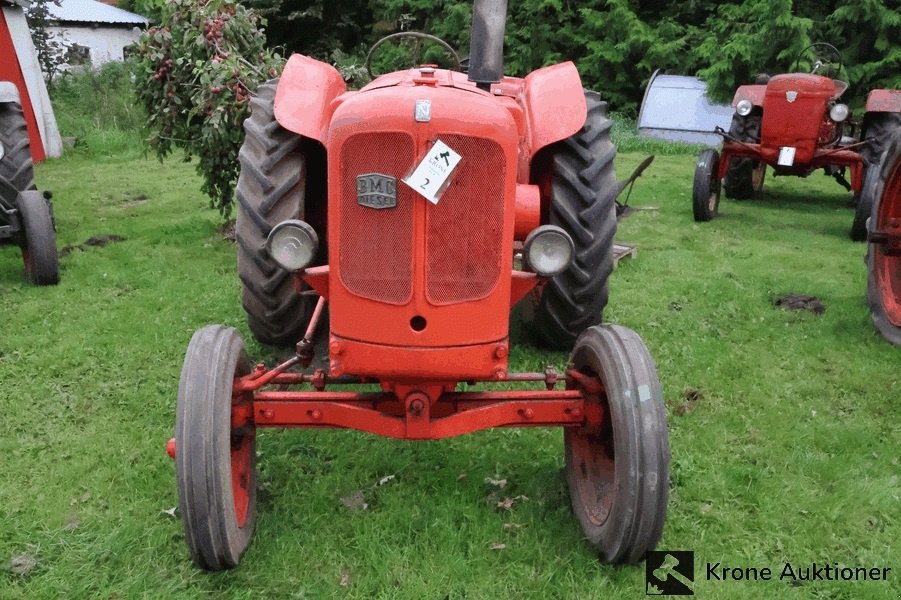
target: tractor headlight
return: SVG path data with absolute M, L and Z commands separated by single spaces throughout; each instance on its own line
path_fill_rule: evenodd
M 571 264 L 574 252 L 574 242 L 567 232 L 558 226 L 550 225 L 543 225 L 532 231 L 527 237 L 524 243 L 523 254 L 524 265 L 528 269 L 543 277 L 549 277 L 562 272 Z
M 739 101 L 736 105 L 736 111 L 738 115 L 742 116 L 746 116 L 751 113 L 753 108 L 753 104 L 750 100 L 744 99 Z
M 316 255 L 319 245 L 318 237 L 313 227 L 304 221 L 291 219 L 281 222 L 272 229 L 266 241 L 266 247 L 269 253 L 278 264 L 285 269 L 292 272 L 302 270 L 312 262 Z
M 837 103 L 831 107 L 830 112 L 830 117 L 833 121 L 837 122 L 841 122 L 845 120 L 849 115 L 849 110 L 846 104 Z

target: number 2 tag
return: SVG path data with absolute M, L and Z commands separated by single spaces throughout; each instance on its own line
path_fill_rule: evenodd
M 437 204 L 443 191 L 445 184 L 462 158 L 461 156 L 440 140 L 437 140 L 411 174 L 402 181 L 433 204 Z

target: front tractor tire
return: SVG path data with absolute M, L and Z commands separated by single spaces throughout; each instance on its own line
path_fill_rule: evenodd
M 748 158 L 731 158 L 723 182 L 723 189 L 727 197 L 731 199 L 750 199 L 758 195 L 762 191 L 765 177 L 766 167 L 765 163 Z M 760 136 L 762 115 L 756 110 L 746 116 L 734 115 L 730 127 L 729 135 L 743 142 L 756 143 L 760 142 Z
M 582 375 L 578 378 L 568 377 L 567 388 L 580 390 L 586 403 L 586 414 L 600 414 L 600 422 L 566 429 L 564 435 L 566 476 L 573 509 L 586 537 L 604 563 L 635 563 L 656 546 L 662 534 L 668 499 L 669 473 L 669 453 L 666 415 L 661 388 L 653 360 L 641 339 L 635 332 L 621 326 L 603 325 L 589 328 L 578 338 L 570 359 L 571 367 Z
M 251 398 L 233 395 L 234 378 L 247 374 L 251 368 L 237 330 L 214 324 L 198 330 L 191 339 L 185 358 L 178 391 L 175 437 L 175 458 L 179 508 L 191 557 L 196 566 L 204 570 L 215 571 L 236 567 L 251 538 L 256 521 L 256 476 L 255 431 L 252 424 L 234 427 L 232 417 L 233 407 Z
M 276 263 L 265 248 L 266 240 L 273 226 L 286 219 L 304 219 L 308 162 L 303 138 L 281 127 L 275 119 L 273 109 L 277 80 L 261 85 L 251 102 L 252 114 L 244 123 L 245 139 L 239 153 L 240 173 L 237 185 L 238 210 L 236 224 L 236 239 L 238 247 L 237 269 L 242 286 L 242 304 L 247 314 L 249 327 L 256 339 L 264 343 L 283 346 L 293 344 L 301 338 L 313 307 L 312 298 L 296 294 L 294 277 Z
M 17 205 L 22 228 L 20 245 L 24 263 L 26 279 L 32 284 L 40 286 L 59 284 L 59 277 L 58 257 L 56 245 L 56 235 L 53 221 L 51 205 L 42 192 L 31 190 L 18 193 Z
M 694 220 L 698 222 L 706 222 L 712 220 L 718 213 L 720 197 L 721 183 L 717 174 L 719 167 L 719 155 L 716 150 L 706 149 L 699 155 L 694 176 L 693 191 L 693 212 Z
M 878 180 L 875 186 L 875 199 L 868 227 L 870 239 L 866 260 L 868 269 L 867 298 L 873 323 L 880 334 L 893 345 L 901 346 L 901 128 L 892 137 L 882 158 L 880 164 L 870 167 L 878 172 Z M 885 235 L 891 236 L 888 240 L 874 239 L 874 236 Z
M 607 115 L 607 104 L 601 101 L 597 93 L 586 91 L 587 117 L 584 127 L 571 137 L 543 150 L 533 169 L 533 180 L 538 180 L 544 196 L 549 197 L 549 222 L 567 231 L 574 241 L 575 249 L 573 261 L 568 269 L 550 279 L 544 287 L 531 318 L 532 329 L 546 346 L 560 350 L 568 349 L 582 330 L 590 326 L 599 324 L 608 299 L 608 279 L 613 269 L 613 240 L 616 229 L 615 199 L 619 190 L 612 165 L 617 151 L 610 138 L 611 121 Z

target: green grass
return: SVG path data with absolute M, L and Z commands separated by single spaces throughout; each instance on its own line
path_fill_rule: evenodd
M 60 247 L 102 234 L 119 234 L 127 240 L 62 257 L 60 286 L 40 289 L 23 284 L 21 258 L 13 248 L 0 248 L 0 301 L 3 305 L 0 344 L 0 474 L 0 599 L 86 598 L 644 598 L 644 566 L 617 568 L 597 564 L 571 515 L 562 472 L 562 437 L 559 430 L 497 430 L 428 444 L 394 441 L 354 432 L 267 430 L 259 435 L 261 497 L 258 530 L 240 568 L 224 574 L 201 574 L 190 565 L 179 520 L 163 512 L 177 505 L 173 465 L 163 450 L 173 428 L 176 391 L 183 354 L 194 329 L 219 321 L 247 333 L 234 268 L 234 247 L 217 234 L 218 214 L 208 208 L 192 166 L 92 151 L 44 164 L 37 169 L 40 186 L 54 191 Z M 762 201 L 722 201 L 720 218 L 704 225 L 692 222 L 690 200 L 693 155 L 659 156 L 635 187 L 630 204 L 644 208 L 622 222 L 618 239 L 638 243 L 638 258 L 622 262 L 612 279 L 608 319 L 638 330 L 657 361 L 669 410 L 672 457 L 672 498 L 661 548 L 695 550 L 700 574 L 705 561 L 780 568 L 783 561 L 893 566 L 889 583 L 818 583 L 792 587 L 783 582 L 698 582 L 698 596 L 708 598 L 895 598 L 899 596 L 901 397 L 898 351 L 875 334 L 864 302 L 863 246 L 848 241 L 849 197 L 827 178 L 770 180 Z M 789 291 L 817 295 L 828 308 L 822 316 L 774 309 L 774 298 Z M 564 364 L 566 356 L 517 345 L 510 356 L 516 370 Z M 529 497 L 500 513 L 486 477 L 509 480 L 501 495 Z M 351 512 L 339 498 L 361 489 L 370 508 Z M 619 157 L 617 169 L 623 178 L 644 156 L 634 152 Z M 18 576 L 7 562 L 22 555 L 37 562 Z M 264 356 L 264 350 L 249 341 L 251 356 Z M 374 483 L 389 474 L 397 477 L 379 488 Z
M 134 76 L 128 63 L 111 62 L 103 65 L 102 69 L 59 74 L 54 80 L 51 91 L 55 115 L 62 135 L 75 138 L 75 147 L 68 154 L 107 158 L 112 157 L 125 157 L 136 158 L 143 155 L 141 141 L 147 117 L 134 91 L 131 81 Z

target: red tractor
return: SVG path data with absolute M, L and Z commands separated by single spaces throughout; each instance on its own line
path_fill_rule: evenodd
M 867 297 L 873 321 L 877 329 L 888 341 L 897 346 L 901 346 L 901 128 L 897 128 L 888 140 L 876 165 L 872 168 L 873 176 L 868 178 L 868 184 L 871 188 L 870 192 L 875 200 L 868 223 L 868 250 L 866 259 L 868 270 Z
M 850 233 L 852 240 L 866 240 L 866 223 L 875 198 L 869 193 L 873 187 L 865 182 L 866 177 L 874 178 L 873 170 L 866 167 L 874 164 L 891 132 L 901 127 L 901 90 L 872 90 L 867 97 L 865 115 L 860 123 L 855 122 L 847 105 L 839 102 L 848 84 L 832 77 L 841 70 L 841 56 L 833 45 L 818 42 L 803 50 L 795 62 L 795 68 L 807 60 L 811 63 L 810 73 L 796 72 L 768 77 L 762 76 L 756 84 L 739 86 L 732 101 L 735 111 L 729 132 L 716 128 L 724 139 L 721 153 L 711 149 L 701 152 L 696 167 L 693 190 L 693 213 L 696 221 L 709 221 L 718 214 L 721 188 L 730 199 L 750 199 L 761 191 L 768 165 L 778 175 L 806 176 L 821 168 L 854 194 L 856 209 Z M 850 183 L 844 176 L 850 169 Z
M 59 282 L 58 257 L 56 247 L 56 235 L 49 192 L 37 191 L 34 181 L 33 164 L 25 118 L 21 104 L 18 90 L 13 82 L 0 82 L 0 245 L 14 245 L 20 248 L 25 268 L 26 279 L 34 285 L 53 285 Z
M 254 99 L 239 160 L 238 270 L 250 328 L 261 341 L 296 343 L 296 354 L 278 366 L 251 365 L 237 330 L 218 325 L 198 329 L 188 346 L 179 388 L 175 436 L 167 448 L 175 460 L 180 509 L 192 560 L 201 569 L 218 570 L 237 566 L 255 528 L 255 431 L 266 427 L 345 428 L 406 440 L 434 440 L 494 427 L 563 426 L 566 473 L 574 512 L 591 544 L 606 563 L 636 562 L 658 543 L 663 528 L 669 487 L 669 455 L 665 408 L 653 360 L 639 336 L 626 328 L 599 324 L 612 264 L 615 200 L 620 188 L 611 169 L 614 156 L 605 104 L 584 88 L 572 62 L 539 69 L 523 79 L 502 76 L 506 0 L 475 0 L 468 74 L 427 66 L 382 75 L 357 92 L 350 92 L 334 67 L 300 55 L 292 55 L 278 81 L 263 85 Z M 510 311 L 523 298 L 537 333 L 554 345 L 575 343 L 566 371 L 515 373 L 508 371 Z M 328 369 L 304 370 L 312 361 L 314 335 L 328 304 Z M 377 392 L 340 391 L 340 387 L 377 383 Z M 460 391 L 462 383 L 477 384 L 477 391 Z

